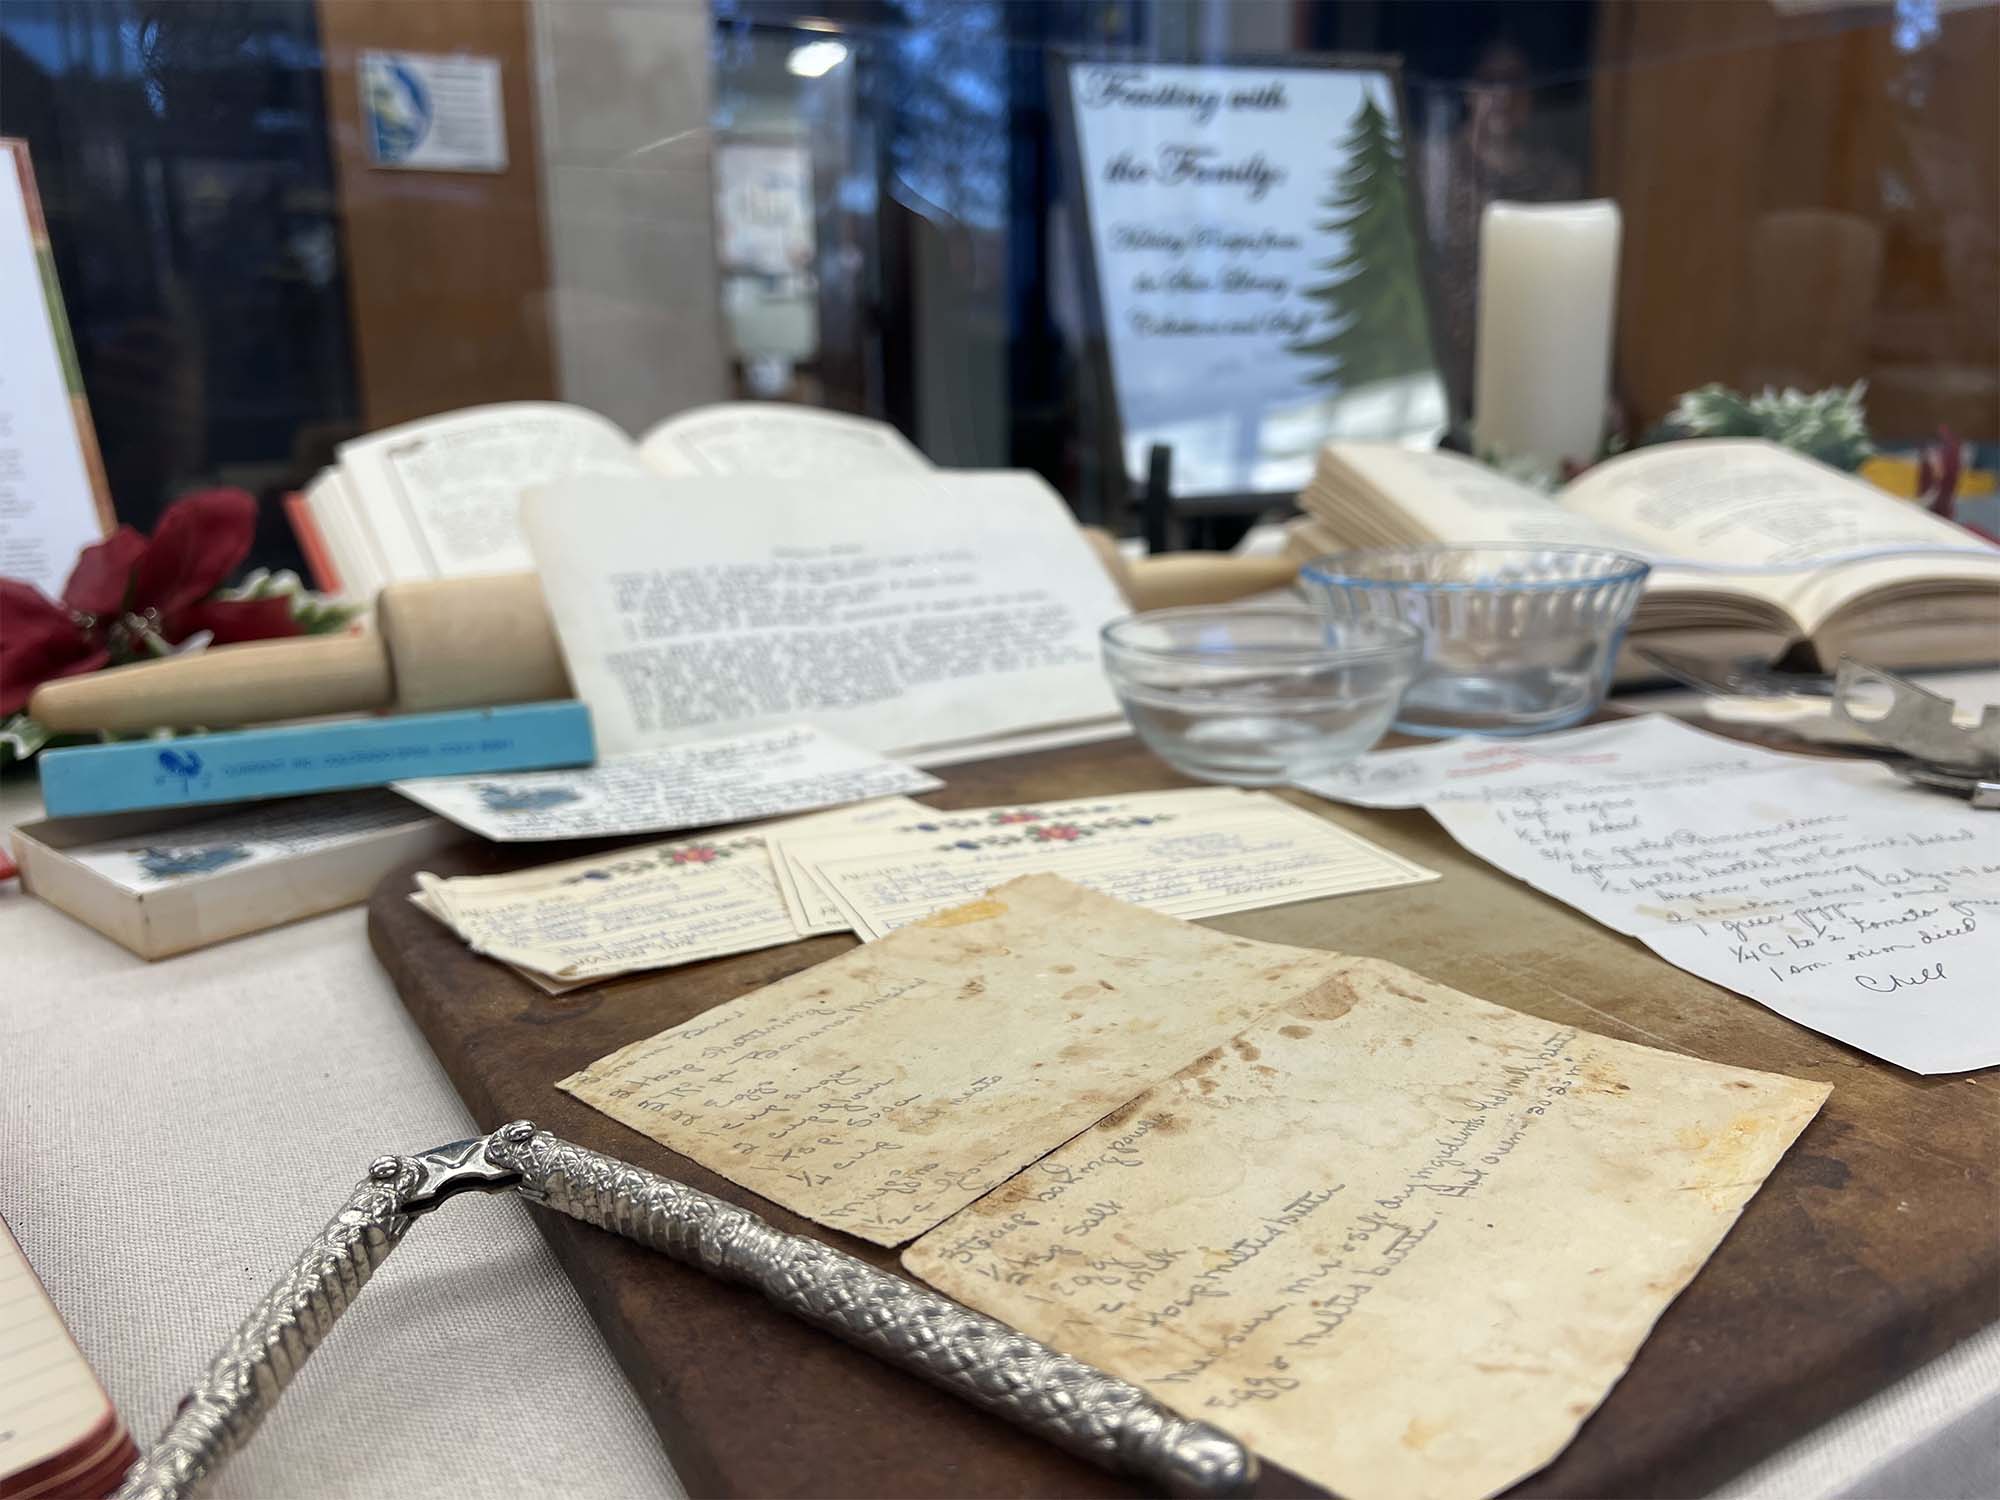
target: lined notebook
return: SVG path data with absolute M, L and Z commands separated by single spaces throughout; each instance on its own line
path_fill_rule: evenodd
M 0 1500 L 28 1500 L 32 1497 L 103 1496 L 113 1492 L 138 1453 L 122 1421 L 4 1221 L 0 1219 Z

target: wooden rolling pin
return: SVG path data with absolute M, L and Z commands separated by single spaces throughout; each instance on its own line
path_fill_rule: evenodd
M 139 732 L 165 726 L 223 728 L 340 713 L 442 710 L 569 697 L 571 689 L 535 574 L 525 573 L 389 585 L 378 596 L 373 632 L 248 643 L 47 682 L 34 692 L 28 713 L 52 732 Z M 1297 566 L 1280 559 L 1185 553 L 1131 561 L 1120 555 L 1108 536 L 1085 529 L 1094 549 L 1134 609 L 1222 601 L 1289 585 Z

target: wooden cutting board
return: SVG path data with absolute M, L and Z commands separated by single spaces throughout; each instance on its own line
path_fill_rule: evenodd
M 1561 1458 L 1513 1492 L 1520 1496 L 1698 1494 L 1859 1401 L 2000 1315 L 2000 1071 L 1926 1080 L 1855 1052 L 1666 964 L 1646 950 L 1464 854 L 1423 812 L 1369 812 L 1289 792 L 1290 800 L 1443 873 L 1436 883 L 1216 918 L 1210 925 L 1248 938 L 1379 955 L 1477 996 L 1606 1036 L 1832 1084 L 1833 1094 L 1704 1269 L 1665 1314 L 1628 1373 Z M 1136 1491 L 774 1310 L 761 1300 L 564 1217 L 536 1210 L 541 1226 L 642 1399 L 691 1494 L 752 1496 L 1125 1495 Z M 555 1091 L 553 1081 L 606 1053 L 847 949 L 851 937 L 826 937 L 547 997 L 500 965 L 477 957 L 407 901 L 413 869 L 388 876 L 371 899 L 372 944 L 482 1129 L 525 1116 L 580 1143 L 663 1172 L 888 1268 L 894 1255 L 807 1222 Z M 946 808 L 1096 796 L 1188 784 L 1129 740 L 952 768 L 931 803 Z M 605 847 L 468 845 L 422 862 L 438 874 L 493 873 Z M 1272 1471 L 1260 1494 L 1315 1494 L 1293 1475 Z

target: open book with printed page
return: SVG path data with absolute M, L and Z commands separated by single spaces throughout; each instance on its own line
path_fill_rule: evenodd
M 657 424 L 636 441 L 607 419 L 584 408 L 558 403 L 520 402 L 469 408 L 400 425 L 341 444 L 336 462 L 289 502 L 288 512 L 318 589 L 365 602 L 387 583 L 526 570 L 534 565 L 517 522 L 520 496 L 530 486 L 565 479 L 744 474 L 841 477 L 930 473 L 930 463 L 891 426 L 871 419 L 777 403 L 726 403 L 693 409 Z
M 2000 659 L 2000 549 L 1976 534 L 1788 449 L 1764 441 L 1708 439 L 1665 444 L 1620 455 L 1585 472 L 1551 498 L 1457 453 L 1411 451 L 1384 444 L 1335 442 L 1322 449 L 1287 550 L 1301 559 L 1357 547 L 1444 542 L 1513 542 L 1602 546 L 1646 556 L 1655 566 L 1630 628 L 1620 679 L 1659 675 L 1631 658 L 1632 646 L 1659 646 L 1709 657 L 1777 658 L 1797 648 L 1801 663 L 1829 669 L 1845 654 L 1891 669 L 1978 665 Z
M 810 723 L 868 750 L 928 766 L 1122 732 L 1124 721 L 1099 661 L 1098 631 L 1127 606 L 1061 497 L 1034 473 L 928 469 L 918 474 L 569 477 L 528 488 L 520 516 L 574 692 L 589 705 L 601 753 L 614 755 L 793 723 Z

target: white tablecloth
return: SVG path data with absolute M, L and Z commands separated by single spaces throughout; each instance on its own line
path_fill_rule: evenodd
M 233 1327 L 382 1151 L 416 1149 L 474 1134 L 474 1124 L 370 953 L 358 908 L 151 965 L 3 883 L 0 902 L 0 1208 L 142 1444 L 161 1429 L 179 1396 Z M 678 1496 L 683 1492 L 631 1390 L 519 1202 L 470 1198 L 418 1225 L 311 1363 L 255 1442 L 224 1471 L 217 1496 Z M 1849 1496 L 1871 1500 L 1985 1500 L 2000 1493 L 2000 1328 L 1995 1328 L 1725 1487 L 1727 1500 Z M 17 784 L 0 803 L 5 827 L 33 815 L 33 803 Z

